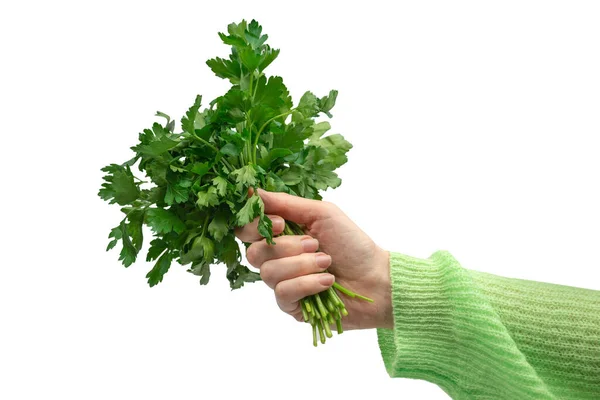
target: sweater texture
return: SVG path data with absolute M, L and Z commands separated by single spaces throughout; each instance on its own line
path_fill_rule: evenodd
M 425 260 L 390 251 L 390 271 L 394 325 L 394 329 L 377 329 L 378 341 L 388 374 L 392 377 L 423 379 L 438 385 L 454 399 L 600 399 L 600 291 L 502 277 L 465 269 L 447 251 L 438 251 Z

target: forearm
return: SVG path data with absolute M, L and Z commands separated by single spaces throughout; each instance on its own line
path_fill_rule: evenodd
M 390 261 L 394 330 L 378 329 L 378 335 L 387 370 L 391 376 L 423 379 L 436 383 L 454 398 L 541 399 L 566 398 L 598 398 L 600 394 L 600 292 L 534 282 L 503 278 L 462 268 L 448 252 L 437 252 L 428 259 L 420 259 L 391 252 Z

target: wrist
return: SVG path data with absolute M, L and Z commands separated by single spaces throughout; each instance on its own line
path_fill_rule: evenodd
M 377 265 L 376 267 L 379 272 L 378 285 L 377 293 L 380 295 L 377 298 L 377 321 L 376 328 L 380 328 L 393 329 L 394 325 L 393 317 L 392 294 L 390 271 L 390 252 L 380 248 L 379 254 L 376 261 Z

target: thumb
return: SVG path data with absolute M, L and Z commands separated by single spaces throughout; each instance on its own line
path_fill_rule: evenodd
M 310 224 L 315 221 L 329 215 L 331 212 L 327 204 L 318 200 L 308 199 L 281 192 L 269 192 L 259 188 L 256 191 L 263 201 L 265 208 L 264 212 L 269 214 L 278 215 L 287 220 L 298 223 L 305 224 Z

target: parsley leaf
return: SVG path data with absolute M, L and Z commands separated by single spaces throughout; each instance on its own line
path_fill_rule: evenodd
M 218 241 L 221 241 L 224 236 L 229 232 L 228 217 L 228 213 L 222 210 L 219 210 L 212 219 L 211 223 L 208 226 L 208 231 L 213 238 Z
M 236 189 L 239 193 L 251 186 L 255 185 L 257 181 L 256 176 L 257 173 L 255 168 L 251 165 L 247 165 L 243 167 L 235 170 L 230 174 L 234 177 L 237 184 Z
M 155 233 L 168 233 L 172 231 L 179 233 L 183 232 L 185 229 L 185 225 L 178 216 L 169 210 L 160 208 L 149 208 L 146 213 L 146 221 L 147 223 Z
M 237 214 L 237 222 L 238 226 L 242 226 L 247 224 L 251 222 L 263 212 L 264 212 L 264 204 L 261 198 L 257 195 L 253 195 L 248 199 L 244 205 Z
M 140 194 L 139 187 L 135 184 L 134 179 L 129 166 L 123 166 L 115 164 L 112 164 L 101 169 L 105 172 L 109 173 L 102 178 L 105 180 L 98 194 L 103 200 L 107 200 L 111 204 L 116 203 L 120 205 L 127 205 L 137 199 Z
M 201 208 L 215 206 L 219 204 L 219 199 L 217 193 L 217 189 L 214 187 L 209 187 L 208 190 L 199 192 L 197 194 L 197 198 L 196 205 Z
M 167 273 L 171 265 L 172 260 L 172 256 L 170 252 L 166 252 L 162 254 L 153 267 L 146 276 L 148 283 L 151 287 L 163 281 L 163 275 Z
M 202 96 L 197 95 L 193 104 L 186 113 L 185 117 L 182 118 L 181 121 L 182 128 L 184 132 L 195 133 L 195 126 L 194 126 L 198 113 L 199 109 L 201 105 Z

